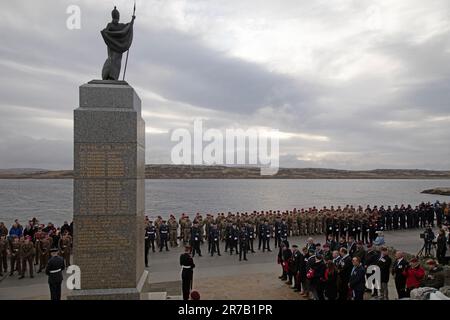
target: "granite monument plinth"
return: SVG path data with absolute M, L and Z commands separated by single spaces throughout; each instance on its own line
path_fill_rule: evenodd
M 144 270 L 143 256 L 144 252 L 145 136 L 145 124 L 141 116 L 141 101 L 133 88 L 125 82 L 113 83 L 109 81 L 93 81 L 80 87 L 80 106 L 74 112 L 74 264 L 79 266 L 81 271 L 81 290 L 74 290 L 69 299 L 139 299 L 141 290 L 148 277 L 148 272 Z

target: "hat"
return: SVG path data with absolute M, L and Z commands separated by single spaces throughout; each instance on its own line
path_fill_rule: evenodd
M 28 235 L 24 238 L 27 240 L 31 240 L 32 238 L 32 237 Z
M 54 247 L 53 246 L 50 250 L 51 253 L 56 252 L 60 251 L 59 250 L 58 248 Z
M 418 259 L 416 258 L 412 258 L 410 261 L 410 263 L 417 263 L 418 261 Z
M 362 245 L 365 244 L 361 241 L 358 241 L 357 244 L 358 245 Z
M 298 245 L 294 245 L 296 244 L 292 245 L 293 248 L 298 248 Z
M 429 265 L 436 265 L 436 261 L 432 259 L 430 259 L 426 261 L 426 264 Z
M 329 248 L 330 247 L 329 244 L 325 243 L 323 246 L 323 248 Z
M 200 295 L 198 291 L 192 291 L 190 295 L 191 299 L 194 300 L 200 300 Z
M 114 9 L 111 14 L 113 19 L 118 19 L 120 18 L 120 14 L 115 5 Z

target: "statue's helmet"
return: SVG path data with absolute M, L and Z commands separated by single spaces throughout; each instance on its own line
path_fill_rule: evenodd
M 120 14 L 115 5 L 114 9 L 111 14 L 112 14 L 112 19 L 115 20 L 117 19 L 118 21 L 120 18 Z

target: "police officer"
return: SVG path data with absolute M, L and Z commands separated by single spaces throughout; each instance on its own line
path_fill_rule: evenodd
M 169 252 L 168 245 L 169 229 L 165 221 L 163 219 L 161 226 L 159 227 L 160 241 L 160 252 L 162 252 L 164 245 L 165 247 L 167 252 L 168 250 Z
M 51 257 L 48 262 L 45 273 L 48 277 L 48 282 L 51 296 L 51 300 L 61 300 L 61 287 L 63 279 L 62 271 L 65 269 L 64 259 L 58 255 L 58 248 L 51 248 Z
M 247 248 L 248 242 L 248 234 L 247 230 L 245 226 L 243 226 L 239 234 L 239 261 L 241 261 L 243 256 L 244 261 L 247 261 L 246 254 L 247 254 L 248 246 Z

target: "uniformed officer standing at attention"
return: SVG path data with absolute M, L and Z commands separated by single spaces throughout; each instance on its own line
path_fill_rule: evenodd
M 247 261 L 247 254 L 248 246 L 247 248 L 248 242 L 248 234 L 247 230 L 245 226 L 243 226 L 239 234 L 239 261 L 241 261 L 243 256 L 244 261 Z
M 195 266 L 193 259 L 190 254 L 191 250 L 191 246 L 186 246 L 185 249 L 185 253 L 181 254 L 180 259 L 180 264 L 182 268 L 181 274 L 182 280 L 182 284 L 183 300 L 189 300 L 190 292 L 192 289 L 193 274 L 193 270 Z
M 51 248 L 51 257 L 47 264 L 46 270 L 46 274 L 48 277 L 48 282 L 51 296 L 51 300 L 61 300 L 61 287 L 63 279 L 62 271 L 65 269 L 65 265 L 64 260 L 61 256 L 58 255 L 58 248 Z
M 167 222 L 163 220 L 161 225 L 159 229 L 160 243 L 160 251 L 161 253 L 165 245 L 166 251 L 169 251 L 168 246 L 169 228 L 166 223 Z
M 195 255 L 196 252 L 200 257 L 202 256 L 200 247 L 201 237 L 201 232 L 199 227 L 197 223 L 194 223 L 194 225 L 191 230 L 191 244 L 193 249 L 192 254 L 193 258 Z

